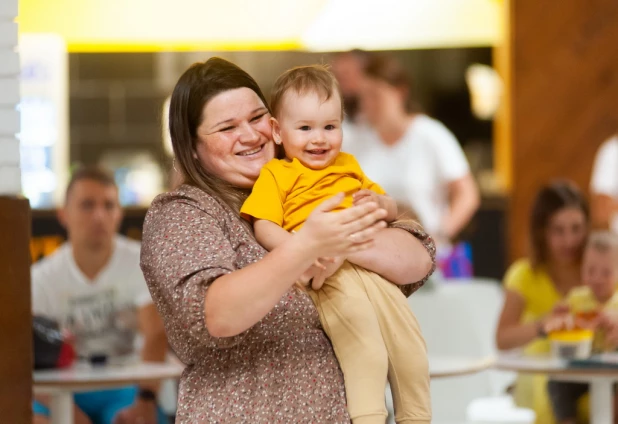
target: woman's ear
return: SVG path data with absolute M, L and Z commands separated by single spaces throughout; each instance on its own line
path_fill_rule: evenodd
M 276 118 L 271 117 L 270 119 L 272 128 L 272 132 L 273 140 L 277 145 L 281 145 L 281 135 L 280 126 Z

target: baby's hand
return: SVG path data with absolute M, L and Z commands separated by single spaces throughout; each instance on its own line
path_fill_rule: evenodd
M 381 207 L 383 208 L 383 202 L 380 195 L 375 192 L 367 189 L 363 189 L 353 194 L 353 205 L 359 205 L 364 203 L 373 202 L 377 203 Z

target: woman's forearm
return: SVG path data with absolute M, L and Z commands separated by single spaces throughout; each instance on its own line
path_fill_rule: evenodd
M 244 268 L 218 278 L 212 283 L 207 292 L 205 302 L 205 313 L 206 325 L 210 334 L 216 337 L 231 337 L 241 333 L 257 323 L 279 302 L 281 298 L 299 278 L 304 271 L 309 268 L 316 258 L 307 254 L 307 249 L 302 245 L 302 241 L 295 236 L 269 253 L 261 260 Z
M 444 218 L 442 231 L 444 236 L 452 239 L 459 234 L 473 217 L 480 205 L 480 195 L 477 187 L 471 175 L 468 175 L 450 184 L 449 193 L 450 199 L 448 213 Z
M 524 324 L 518 324 L 498 329 L 496 340 L 498 349 L 503 350 L 508 350 L 524 346 L 537 338 L 539 330 L 539 324 L 535 322 Z
M 419 281 L 426 277 L 433 265 L 431 256 L 420 240 L 405 230 L 397 228 L 388 228 L 379 232 L 374 239 L 374 246 L 370 249 L 355 254 L 346 258 L 351 262 L 375 273 L 398 285 L 405 285 Z

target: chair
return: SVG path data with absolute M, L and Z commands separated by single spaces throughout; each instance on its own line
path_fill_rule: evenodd
M 496 280 L 482 279 L 438 281 L 423 288 L 409 298 L 409 305 L 417 317 L 425 338 L 429 355 L 442 356 L 484 357 L 498 355 L 494 340 L 498 319 L 503 301 L 503 292 L 500 284 Z M 493 370 L 489 370 L 471 375 L 431 380 L 431 392 L 434 423 L 486 422 L 479 418 L 487 418 L 480 410 L 490 411 L 503 410 L 491 418 L 497 423 L 525 423 L 533 421 L 508 421 L 513 418 L 511 412 L 517 413 L 521 412 L 505 399 L 506 389 L 514 380 L 516 374 Z M 390 403 L 390 395 L 386 399 Z M 485 399 L 482 403 L 478 398 Z

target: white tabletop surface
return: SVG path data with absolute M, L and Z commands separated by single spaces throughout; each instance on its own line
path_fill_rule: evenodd
M 110 365 L 95 367 L 88 365 L 81 364 L 65 369 L 35 371 L 33 375 L 35 390 L 39 391 L 47 389 L 58 389 L 74 391 L 126 385 L 142 382 L 172 378 L 178 378 L 184 369 L 183 365 L 176 363 L 149 363 L 139 362 L 122 365 Z
M 435 356 L 429 355 L 429 366 L 431 378 L 451 377 L 456 376 L 476 373 L 487 369 L 493 366 L 495 362 L 495 358 L 491 357 L 478 358 L 474 358 L 459 356 Z
M 610 377 L 618 377 L 618 369 L 614 369 L 606 367 L 588 367 L 584 368 L 574 367 L 569 367 L 568 361 L 557 358 L 553 358 L 548 355 L 542 355 L 534 356 L 510 352 L 512 353 L 504 353 L 499 355 L 496 361 L 495 367 L 502 370 L 514 371 L 524 373 L 540 373 L 554 375 L 569 375 L 576 376 L 578 375 Z

